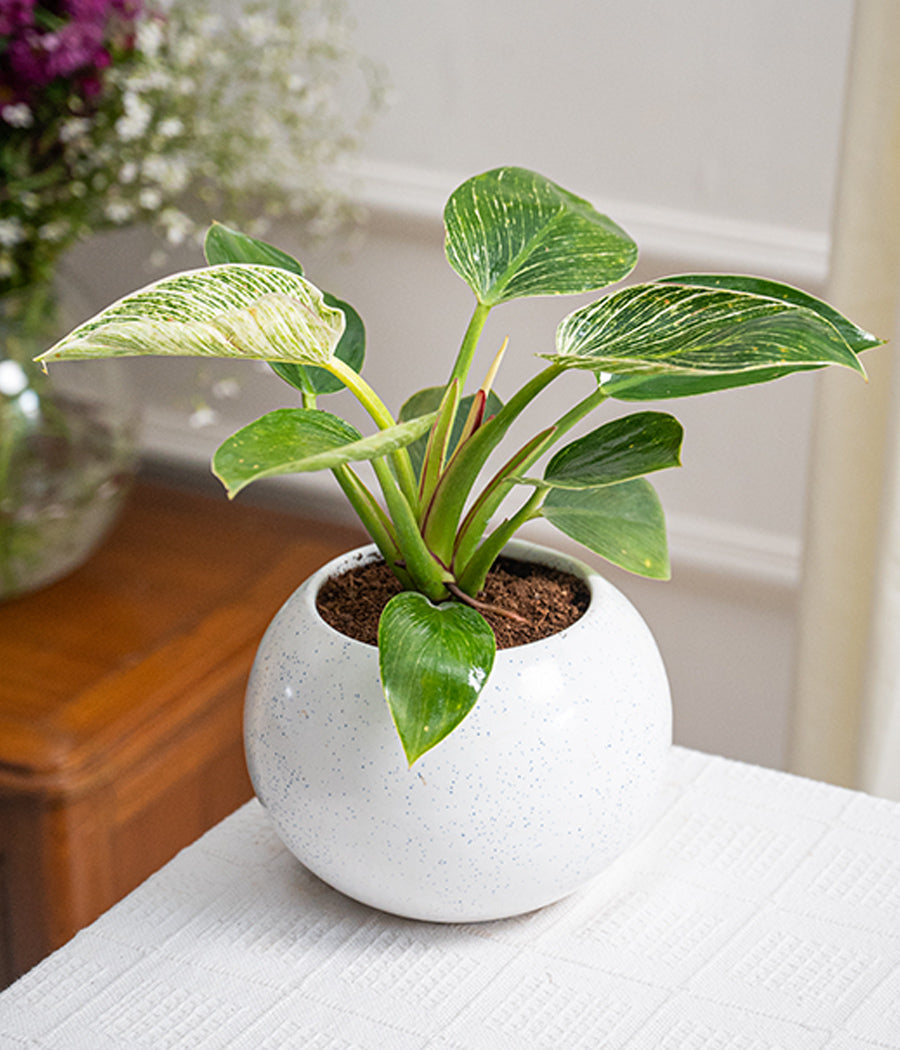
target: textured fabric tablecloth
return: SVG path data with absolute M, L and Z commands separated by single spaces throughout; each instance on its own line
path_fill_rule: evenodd
M 252 802 L 207 834 L 75 939 L 0 995 L 0 1048 L 228 1048 L 232 1050 L 498 1050 L 627 1048 L 631 1050 L 881 1050 L 900 1047 L 900 806 L 838 788 L 675 748 L 659 820 L 643 841 L 581 893 L 530 916 L 481 925 L 442 926 L 395 919 L 349 901 L 308 874 L 279 843 L 258 803 Z

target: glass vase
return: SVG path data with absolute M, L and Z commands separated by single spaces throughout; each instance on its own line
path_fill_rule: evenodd
M 136 467 L 137 421 L 121 365 L 116 362 L 82 362 L 53 365 L 48 374 L 32 360 L 62 333 L 52 288 L 37 285 L 0 297 L 0 600 L 22 595 L 54 582 L 80 566 L 98 546 L 117 517 Z

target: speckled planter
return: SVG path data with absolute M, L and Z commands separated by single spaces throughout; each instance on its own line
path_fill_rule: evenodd
M 591 588 L 591 606 L 578 622 L 551 638 L 498 653 L 490 679 L 473 711 L 450 736 L 408 769 L 381 690 L 376 649 L 335 632 L 316 612 L 315 597 L 325 579 L 377 554 L 371 546 L 334 560 L 300 586 L 275 617 L 260 645 L 248 688 L 245 715 L 245 743 L 251 779 L 282 840 L 307 868 L 333 887 L 362 903 L 402 916 L 440 922 L 480 921 L 520 914 L 563 898 L 600 872 L 642 833 L 650 816 L 671 739 L 671 708 L 665 670 L 649 628 L 623 595 L 589 567 L 544 548 L 516 540 L 505 552 L 522 560 L 539 561 L 580 575 Z

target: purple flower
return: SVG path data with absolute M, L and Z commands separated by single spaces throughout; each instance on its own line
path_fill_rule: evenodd
M 1 79 L 14 85 L 18 95 L 23 89 L 45 86 L 57 78 L 70 78 L 78 74 L 86 94 L 96 94 L 101 88 L 101 73 L 112 61 L 109 46 L 131 48 L 133 23 L 142 11 L 142 0 L 66 0 L 61 4 L 47 5 L 58 18 L 69 18 L 53 31 L 40 30 L 34 23 L 35 0 L 0 0 L 0 30 L 10 36 Z
M 0 0 L 0 35 L 9 36 L 19 29 L 33 25 L 33 10 L 36 0 Z

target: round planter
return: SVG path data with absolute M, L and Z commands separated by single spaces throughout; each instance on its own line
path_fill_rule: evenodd
M 575 560 L 530 543 L 515 540 L 504 553 L 574 573 L 586 581 L 592 594 L 588 611 L 567 630 L 529 645 L 498 651 L 491 675 L 474 709 L 451 735 L 409 768 L 380 687 L 377 648 L 346 637 L 326 624 L 315 609 L 316 595 L 325 580 L 378 555 L 370 546 L 336 558 L 299 587 L 276 615 L 259 647 L 248 687 L 245 714 L 245 745 L 252 784 L 284 843 L 309 870 L 336 889 L 361 902 L 400 916 L 439 922 L 481 921 L 521 914 L 563 898 L 600 872 L 642 833 L 651 814 L 671 741 L 671 707 L 665 670 L 649 628 L 628 600 L 594 570 Z

